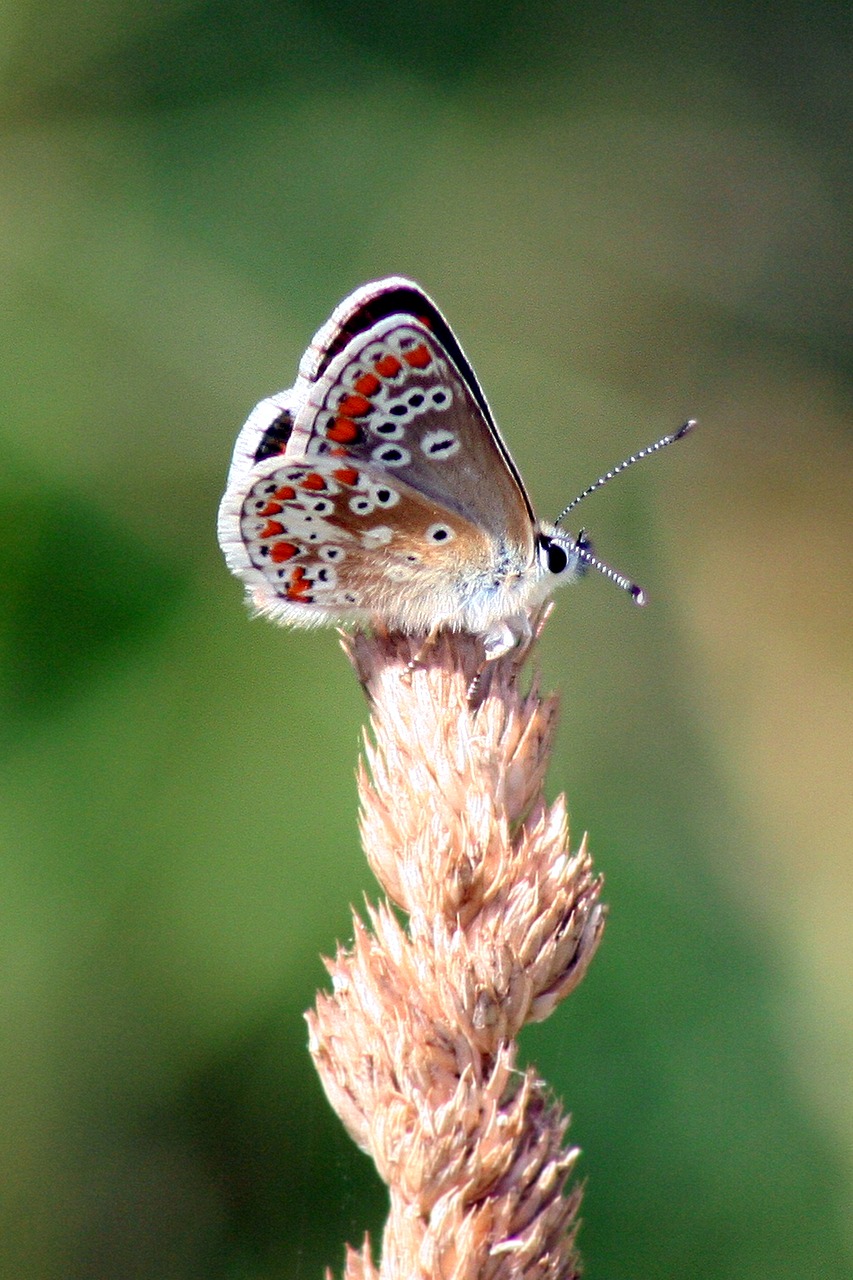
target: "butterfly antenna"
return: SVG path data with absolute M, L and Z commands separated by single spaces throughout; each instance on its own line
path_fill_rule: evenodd
M 565 518 L 581 501 L 600 488 L 616 476 L 637 462 L 655 453 L 688 434 L 696 425 L 696 420 L 688 420 L 678 431 L 664 436 L 653 444 L 640 450 L 601 476 L 567 505 L 554 521 L 554 525 L 559 525 Z M 604 569 L 616 582 L 620 577 L 607 570 L 605 566 L 596 564 L 595 567 Z M 624 579 L 619 585 L 625 585 Z
M 640 606 L 645 605 L 647 601 L 647 595 L 643 588 L 596 557 L 593 553 L 586 538 L 585 532 L 581 529 L 573 552 L 581 559 L 583 563 L 595 569 L 619 587 L 628 592 L 634 603 Z

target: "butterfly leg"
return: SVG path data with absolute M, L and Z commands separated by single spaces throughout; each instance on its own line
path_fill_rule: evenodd
M 409 681 L 413 672 L 424 664 L 424 660 L 430 649 L 435 645 L 438 636 L 442 628 L 441 625 L 436 625 L 429 632 L 417 652 L 407 663 L 403 674 L 403 678 Z
M 507 653 L 520 644 L 529 640 L 532 635 L 530 619 L 526 613 L 520 613 L 507 618 L 482 635 L 486 663 L 493 661 Z
M 484 659 L 471 682 L 468 689 L 469 704 L 474 702 L 483 676 L 489 663 L 503 656 L 515 648 L 528 643 L 533 639 L 533 630 L 529 616 L 525 613 L 512 616 L 483 634 Z

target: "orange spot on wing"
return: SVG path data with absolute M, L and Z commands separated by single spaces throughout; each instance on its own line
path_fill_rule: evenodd
M 423 343 L 409 351 L 404 352 L 404 358 L 407 363 L 414 368 L 424 369 L 431 363 L 432 357 L 431 353 L 428 347 Z
M 273 544 L 270 550 L 270 559 L 276 563 L 283 563 L 297 554 L 300 549 L 296 545 L 285 541 L 281 541 Z
M 294 570 L 291 580 L 286 592 L 287 598 L 295 600 L 301 600 L 310 592 L 311 586 L 311 581 L 306 578 L 303 566 L 297 566 Z
M 364 373 L 355 381 L 354 386 L 355 391 L 361 395 L 368 397 L 372 397 L 381 388 L 381 382 L 374 374 L 368 373 Z
M 362 395 L 349 394 L 339 403 L 339 412 L 346 417 L 358 417 L 363 416 L 370 412 L 372 408 L 371 401 Z
M 275 492 L 274 497 L 282 501 L 286 501 L 293 500 L 296 496 L 296 489 L 288 485 L 284 485 Z M 266 510 L 261 514 L 269 514 Z
M 353 486 L 358 482 L 359 474 L 355 468 L 349 467 L 342 467 L 333 473 L 336 480 L 345 485 Z
M 317 473 L 308 473 L 301 482 L 301 488 L 315 492 L 327 488 L 325 478 Z
M 357 439 L 359 435 L 359 429 L 355 423 L 344 417 L 336 418 L 334 425 L 326 431 L 327 438 L 340 443 L 348 443 Z
M 272 520 L 268 520 L 266 526 L 263 528 L 258 536 L 262 539 L 266 539 L 285 533 L 284 525 L 280 522 Z
M 374 365 L 377 374 L 383 378 L 392 378 L 399 372 L 402 366 L 400 362 L 394 355 L 388 354 L 379 359 Z
M 268 517 L 280 513 L 283 509 L 281 504 L 277 502 L 268 502 L 265 507 L 261 510 L 259 514 L 264 517 Z

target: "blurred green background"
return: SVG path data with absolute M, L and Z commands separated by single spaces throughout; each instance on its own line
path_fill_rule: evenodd
M 2 506 L 0 860 L 3 1031 L 0 1070 L 0 1274 L 14 1278 L 272 1280 L 317 1276 L 384 1219 L 384 1190 L 326 1105 L 308 1058 L 302 1013 L 326 978 L 318 957 L 350 934 L 349 903 L 375 891 L 358 846 L 353 773 L 366 706 L 331 633 L 286 633 L 247 617 L 215 543 L 214 518 L 235 433 L 256 400 L 291 383 L 304 345 L 341 297 L 363 281 L 397 271 L 419 279 L 447 314 L 478 371 L 541 515 L 549 516 L 608 465 L 694 414 L 702 431 L 589 502 L 583 514 L 600 554 L 644 583 L 653 603 L 640 612 L 598 577 L 562 594 L 539 655 L 546 679 L 565 699 L 551 788 L 568 790 L 575 844 L 587 827 L 612 917 L 586 984 L 523 1047 L 570 1108 L 587 1184 L 580 1241 L 589 1280 L 818 1278 L 853 1275 L 853 874 L 850 856 L 850 5 L 500 4 L 476 0 L 355 4 L 348 0 L 18 3 L 2 9 Z

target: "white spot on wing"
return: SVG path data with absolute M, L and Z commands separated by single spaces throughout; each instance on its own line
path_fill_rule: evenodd
M 437 429 L 424 433 L 420 443 L 423 453 L 431 459 L 439 461 L 446 459 L 458 453 L 461 446 L 459 438 L 454 432 L 443 429 Z
M 373 450 L 371 456 L 373 460 L 389 468 L 408 465 L 411 459 L 409 451 L 396 444 L 382 444 Z
M 337 574 L 335 569 L 327 564 L 315 571 L 314 580 L 314 588 L 319 591 L 328 591 L 335 587 L 337 583 Z
M 425 538 L 436 545 L 451 541 L 456 536 L 453 530 L 449 525 L 438 522 L 429 526 L 425 531 Z
M 377 546 L 386 545 L 391 542 L 394 536 L 393 530 L 387 526 L 376 526 L 372 528 L 364 531 L 361 536 L 364 543 L 369 546 Z
M 371 485 L 369 491 L 370 497 L 377 507 L 387 509 L 396 505 L 400 500 L 400 496 L 398 492 L 387 485 L 381 484 Z
M 402 422 L 390 419 L 383 416 L 375 420 L 371 420 L 368 424 L 370 431 L 375 435 L 387 440 L 397 440 L 403 437 L 405 433 L 405 427 Z

